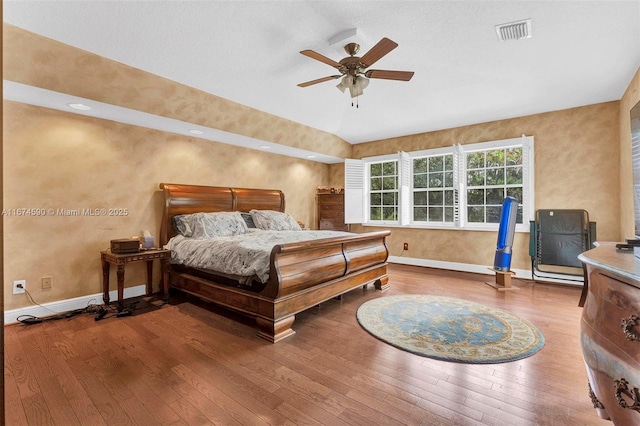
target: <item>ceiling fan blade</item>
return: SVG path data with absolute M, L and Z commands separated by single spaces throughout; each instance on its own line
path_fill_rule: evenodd
M 335 76 L 330 76 L 317 79 L 298 84 L 297 86 L 301 87 L 305 87 L 323 82 L 342 77 L 342 75 L 333 75 Z
M 399 45 L 388 38 L 384 38 L 377 43 L 377 44 L 361 57 L 359 62 L 366 68 L 372 65 L 377 61 L 394 49 Z
M 405 71 L 378 70 L 368 70 L 365 74 L 366 77 L 370 78 L 387 79 L 392 80 L 409 81 L 413 76 L 415 72 Z
M 324 63 L 336 68 L 340 68 L 341 64 L 329 58 L 314 51 L 310 50 L 304 50 L 300 52 L 300 53 L 306 56 Z

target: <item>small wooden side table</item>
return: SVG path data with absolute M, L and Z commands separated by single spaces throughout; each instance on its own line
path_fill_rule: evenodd
M 138 252 L 121 254 L 113 253 L 109 250 L 101 251 L 101 260 L 103 272 L 103 298 L 104 304 L 108 305 L 110 301 L 109 292 L 109 286 L 110 264 L 117 267 L 118 310 L 123 311 L 124 275 L 126 264 L 134 262 L 145 261 L 147 265 L 147 271 L 146 296 L 152 295 L 152 273 L 154 260 L 160 260 L 162 273 L 161 287 L 163 292 L 163 298 L 167 301 L 169 293 L 168 291 L 169 283 L 168 263 L 172 251 L 163 249 L 153 249 L 149 250 L 143 250 Z

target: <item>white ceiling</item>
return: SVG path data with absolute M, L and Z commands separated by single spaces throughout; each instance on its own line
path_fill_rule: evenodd
M 257 109 L 338 135 L 351 144 L 556 110 L 620 99 L 640 64 L 640 1 L 219 1 L 3 1 L 3 19 L 10 24 Z M 337 79 L 301 89 L 296 84 L 336 73 L 332 67 L 299 54 L 300 50 L 311 49 L 337 61 L 347 55 L 341 47 L 349 40 L 331 46 L 328 40 L 342 32 L 357 27 L 362 54 L 386 36 L 400 45 L 371 68 L 416 71 L 411 82 L 372 80 L 355 109 L 349 97 L 334 87 Z M 531 18 L 533 38 L 500 43 L 494 25 Z

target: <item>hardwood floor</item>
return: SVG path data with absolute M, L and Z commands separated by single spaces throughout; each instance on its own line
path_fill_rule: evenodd
M 398 424 L 429 425 L 611 425 L 597 416 L 588 395 L 587 380 L 579 344 L 580 288 L 512 280 L 519 291 L 499 292 L 482 283 L 494 277 L 390 264 L 390 289 L 382 294 L 371 286 L 350 292 L 340 300 L 332 300 L 298 315 L 293 327 L 297 334 L 275 345 L 258 338 L 252 323 L 222 310 L 175 298 L 170 305 L 122 318 L 109 318 L 96 322 L 91 314 L 28 326 L 14 325 L 5 327 L 5 412 L 7 425 L 179 425 L 223 424 L 230 425 L 304 424 L 313 425 L 373 425 Z M 546 346 L 530 358 L 503 364 L 477 365 L 440 362 L 401 351 L 377 340 L 359 326 L 355 314 L 358 307 L 369 299 L 396 294 L 429 294 L 463 298 L 505 310 L 533 323 L 545 334 Z

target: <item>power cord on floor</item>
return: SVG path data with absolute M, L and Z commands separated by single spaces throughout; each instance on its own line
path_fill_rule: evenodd
M 107 306 L 110 309 L 105 309 L 102 305 L 100 308 L 95 317 L 95 321 L 99 321 L 103 319 L 114 317 L 114 316 L 119 318 L 121 317 L 134 315 L 133 314 L 139 301 L 136 301 L 123 308 L 123 310 L 119 311 L 114 307 Z
M 98 313 L 100 309 L 105 309 L 101 306 L 97 305 L 88 305 L 87 307 L 70 311 L 59 313 L 52 315 L 41 317 L 30 315 L 22 315 L 17 317 L 17 321 L 23 324 L 27 325 L 31 325 L 41 323 L 47 321 L 65 319 L 70 319 L 78 315 L 85 314 L 89 314 Z
M 64 312 L 56 312 L 42 305 L 35 301 L 29 292 L 25 288 L 25 292 L 32 303 L 54 314 L 42 317 L 30 315 L 21 315 L 17 317 L 17 321 L 25 325 L 29 325 L 38 324 L 47 321 L 65 319 L 71 319 L 76 316 L 84 314 L 95 314 L 95 321 L 115 316 L 119 317 L 132 315 L 138 302 L 134 302 L 126 306 L 123 310 L 119 312 L 116 307 L 95 304 L 95 299 L 91 299 L 85 308 Z

